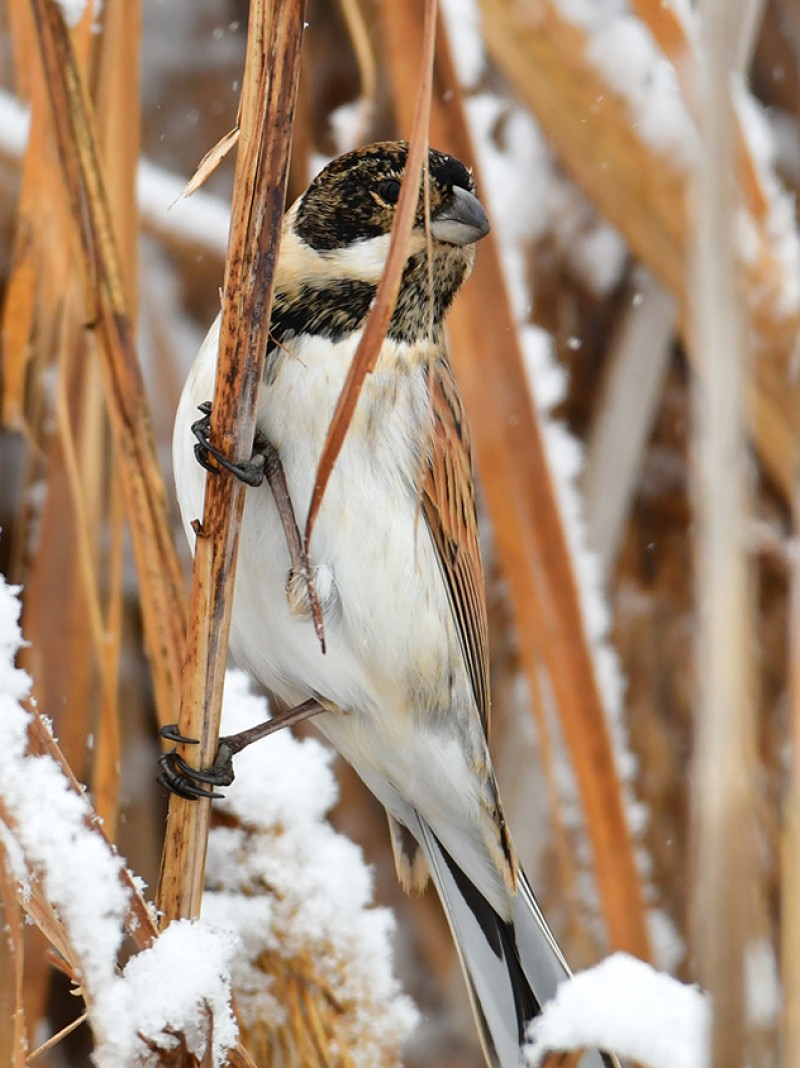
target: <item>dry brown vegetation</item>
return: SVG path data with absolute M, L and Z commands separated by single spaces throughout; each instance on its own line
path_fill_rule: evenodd
M 793 235 L 775 231 L 775 188 L 800 189 L 800 13 L 790 0 L 766 0 L 753 38 L 728 42 L 709 20 L 692 46 L 670 3 L 634 0 L 632 10 L 671 64 L 687 111 L 704 135 L 706 187 L 643 134 L 628 102 L 589 58 L 586 33 L 552 0 L 480 0 L 487 63 L 477 87 L 533 114 L 553 155 L 553 182 L 586 200 L 569 238 L 552 212 L 525 250 L 531 321 L 551 333 L 569 388 L 556 413 L 586 447 L 583 481 L 588 538 L 599 558 L 612 617 L 611 635 L 627 682 L 623 714 L 636 767 L 623 788 L 596 659 L 581 609 L 580 577 L 563 518 L 495 233 L 480 246 L 475 272 L 451 317 L 450 350 L 472 424 L 484 530 L 491 632 L 494 752 L 512 830 L 543 905 L 574 967 L 588 966 L 611 949 L 626 949 L 710 988 L 718 1005 L 715 1064 L 800 1064 L 800 927 L 791 905 L 800 895 L 800 797 L 796 578 L 798 286 L 779 251 Z M 173 801 L 164 840 L 165 800 L 155 782 L 157 724 L 178 720 L 203 742 L 200 761 L 214 753 L 227 637 L 226 575 L 231 571 L 242 489 L 226 478 L 213 481 L 191 588 L 167 472 L 171 417 L 195 342 L 222 302 L 230 373 L 213 409 L 225 450 L 245 454 L 251 435 L 258 330 L 269 301 L 277 215 L 307 184 L 313 154 L 336 151 L 328 119 L 335 106 L 360 99 L 358 141 L 421 133 L 429 114 L 429 142 L 467 160 L 491 200 L 468 115 L 473 89 L 458 85 L 451 37 L 440 13 L 426 40 L 423 0 L 315 0 L 287 2 L 216 0 L 182 4 L 105 0 L 95 33 L 91 15 L 69 32 L 53 0 L 10 0 L 0 17 L 3 89 L 30 104 L 30 137 L 23 155 L 0 136 L 0 418 L 0 570 L 24 587 L 25 662 L 39 709 L 53 720 L 58 749 L 36 719 L 30 750 L 48 749 L 88 789 L 106 835 L 158 892 L 168 917 L 198 914 L 209 808 Z M 433 896 L 406 900 L 396 886 L 382 811 L 344 766 L 337 824 L 361 842 L 376 869 L 379 900 L 395 905 L 400 919 L 399 966 L 407 988 L 432 1022 L 405 1055 L 405 1064 L 471 1068 L 481 1064 L 450 937 Z M 0 868 L 0 1061 L 21 1068 L 41 1026 L 53 1033 L 81 1014 L 62 979 L 79 973 L 68 935 L 41 890 L 21 901 L 8 867 Z M 328 1053 L 337 1033 L 335 994 L 321 990 L 301 959 L 265 961 L 290 1009 L 284 1030 L 246 1033 L 231 1064 L 349 1065 L 352 1052 Z M 236 160 L 229 268 L 209 235 L 154 221 L 137 207 L 136 166 L 142 153 L 183 178 L 236 123 L 240 142 L 197 195 L 229 200 Z M 721 86 L 731 66 L 741 71 L 783 135 L 774 166 L 765 170 Z M 743 958 L 755 942 L 771 948 L 785 988 L 775 1017 L 747 1023 Z M 600 218 L 616 227 L 629 251 L 611 286 L 594 284 L 572 249 Z M 92 1036 L 81 1026 L 32 1063 L 85 1064 Z M 671 961 L 648 923 L 648 908 L 668 918 L 684 941 Z M 748 254 L 740 263 L 726 223 L 740 209 L 749 213 Z M 137 947 L 155 933 L 143 902 L 135 897 Z M 634 833 L 625 814 L 631 795 L 646 806 L 650 819 Z M 740 0 L 741 29 L 760 5 Z M 709 59 L 710 84 L 698 75 L 698 52 Z M 490 133 L 502 143 L 506 112 Z M 434 65 L 423 59 L 435 33 Z

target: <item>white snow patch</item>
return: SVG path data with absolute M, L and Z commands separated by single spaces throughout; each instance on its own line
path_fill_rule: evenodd
M 553 338 L 546 330 L 534 324 L 523 324 L 520 328 L 520 337 L 525 368 L 529 381 L 535 383 L 535 399 L 542 413 L 548 414 L 564 400 L 567 392 L 568 376 L 566 369 L 555 359 Z
M 23 641 L 18 623 L 20 608 L 18 588 L 10 587 L 0 575 L 0 795 L 11 822 L 3 837 L 16 841 L 15 857 L 40 878 L 46 894 L 63 922 L 78 959 L 86 988 L 92 993 L 113 978 L 128 904 L 128 892 L 121 881 L 122 862 L 102 837 L 85 825 L 94 816 L 85 798 L 75 793 L 57 765 L 48 757 L 27 755 L 27 733 L 30 714 L 19 702 L 28 696 L 31 679 L 14 665 L 14 658 Z
M 0 92 L 0 152 L 16 158 L 21 158 L 27 146 L 29 133 L 29 108 L 16 98 L 7 92 Z
M 563 16 L 567 19 L 589 31 L 592 31 L 607 24 L 610 19 L 628 12 L 627 0 L 558 0 L 558 6 Z
M 202 1062 L 211 1038 L 211 1063 L 217 1068 L 227 1063 L 226 1052 L 236 1042 L 238 1029 L 231 1010 L 229 967 L 237 947 L 235 937 L 200 922 L 176 921 L 166 928 L 150 947 L 131 958 L 120 978 L 102 989 L 95 1008 L 105 1024 L 93 1059 L 99 1068 L 117 1068 L 121 1065 L 154 1066 L 163 1062 L 157 1050 L 176 1050 L 181 1042 L 173 1032 L 179 1032 L 184 1036 L 188 1050 Z M 148 1040 L 158 1049 L 151 1049 Z
M 129 962 L 121 977 L 116 968 L 131 896 L 121 878 L 124 863 L 97 829 L 97 819 L 84 796 L 76 793 L 52 758 L 27 754 L 28 711 L 20 702 L 29 695 L 30 678 L 13 664 L 21 643 L 18 591 L 0 576 L 0 798 L 9 823 L 0 823 L 0 831 L 14 875 L 28 894 L 34 876 L 63 924 L 86 997 L 90 1023 L 97 1043 L 92 1057 L 98 1068 L 156 1065 L 158 1058 L 139 1036 L 140 1032 L 167 1048 L 177 1046 L 178 1039 L 163 1032 L 166 1027 L 185 1034 L 191 1050 L 203 1055 L 209 1033 L 213 1033 L 213 1065 L 222 1067 L 225 1049 L 237 1039 L 229 1005 L 227 963 L 232 939 L 197 924 L 175 924 Z
M 709 1068 L 711 1001 L 695 987 L 686 985 L 632 957 L 618 953 L 600 963 L 596 968 L 578 974 L 561 985 L 554 1000 L 548 1003 L 529 1029 L 530 1042 L 526 1049 L 527 1063 L 534 1068 L 547 1051 L 598 1048 L 612 1050 L 651 1068 Z

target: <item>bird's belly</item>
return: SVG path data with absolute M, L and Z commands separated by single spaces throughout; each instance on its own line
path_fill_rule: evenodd
M 466 774 L 464 754 L 474 747 L 461 733 L 470 733 L 476 717 L 469 714 L 472 697 L 435 552 L 418 506 L 416 486 L 419 478 L 418 439 L 428 414 L 426 395 L 416 395 L 423 380 L 407 376 L 392 380 L 393 397 L 380 399 L 380 379 L 371 376 L 327 488 L 309 548 L 312 567 L 323 569 L 318 586 L 328 603 L 323 617 L 326 651 L 322 651 L 310 616 L 293 612 L 285 592 L 291 559 L 269 486 L 247 489 L 239 552 L 230 644 L 235 660 L 290 705 L 316 695 L 339 710 L 319 717 L 319 727 L 368 781 L 387 783 L 408 801 L 431 804 L 431 732 L 443 766 L 439 778 L 452 804 L 452 790 Z M 307 345 L 296 362 L 287 361 L 260 399 L 258 425 L 278 450 L 301 530 L 304 525 L 323 442 L 347 366 L 338 375 L 317 367 Z M 204 474 L 192 456 L 191 410 L 212 395 L 212 373 L 196 371 L 188 381 L 179 415 L 186 427 L 176 432 L 176 469 L 184 523 L 202 514 Z

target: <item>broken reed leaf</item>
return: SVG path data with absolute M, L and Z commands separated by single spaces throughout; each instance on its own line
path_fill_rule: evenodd
M 387 259 L 372 307 L 334 412 L 318 466 L 304 534 L 305 547 L 308 552 L 314 526 L 331 473 L 342 446 L 366 376 L 376 365 L 396 301 L 406 257 L 406 251 L 418 202 L 423 163 L 428 150 L 428 132 L 433 82 L 433 65 L 436 30 L 436 0 L 425 0 L 422 34 L 423 39 L 420 70 L 409 151 L 393 226 Z
M 222 137 L 203 157 L 194 173 L 185 186 L 182 193 L 182 197 L 189 197 L 199 189 L 207 180 L 238 142 L 241 128 L 237 125 Z

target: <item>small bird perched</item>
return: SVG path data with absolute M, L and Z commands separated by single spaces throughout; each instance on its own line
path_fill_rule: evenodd
M 368 375 L 324 496 L 309 549 L 311 584 L 289 548 L 278 496 L 262 485 L 247 491 L 232 614 L 231 647 L 235 660 L 300 717 L 316 712 L 315 722 L 386 808 L 399 879 L 406 889 L 421 889 L 432 876 L 455 939 L 488 1063 L 494 1068 L 518 1068 L 526 1026 L 570 972 L 517 860 L 504 818 L 487 744 L 489 701 L 486 612 L 467 423 L 444 346 L 443 319 L 474 263 L 475 243 L 490 230 L 470 173 L 459 160 L 432 149 L 428 157 L 428 229 L 422 189 L 397 300 L 374 372 Z M 384 266 L 409 146 L 403 142 L 381 142 L 344 155 L 326 167 L 284 217 L 265 367 L 257 405 L 256 459 L 241 476 L 257 484 L 264 468 L 282 468 L 287 495 L 303 527 L 328 426 L 366 322 Z M 208 440 L 208 398 L 213 395 L 220 320 L 207 336 L 184 388 L 176 418 L 173 454 L 178 501 L 188 536 L 193 545 L 192 521 L 203 514 L 205 471 L 221 458 Z M 231 753 L 267 731 L 257 730 L 223 741 L 215 768 L 197 774 L 174 753 L 165 756 L 163 782 L 186 796 L 209 796 L 203 785 L 231 781 Z M 322 650 L 312 618 L 315 597 L 324 625 L 326 648 Z M 615 1063 L 606 1054 L 588 1053 L 585 1068 Z

